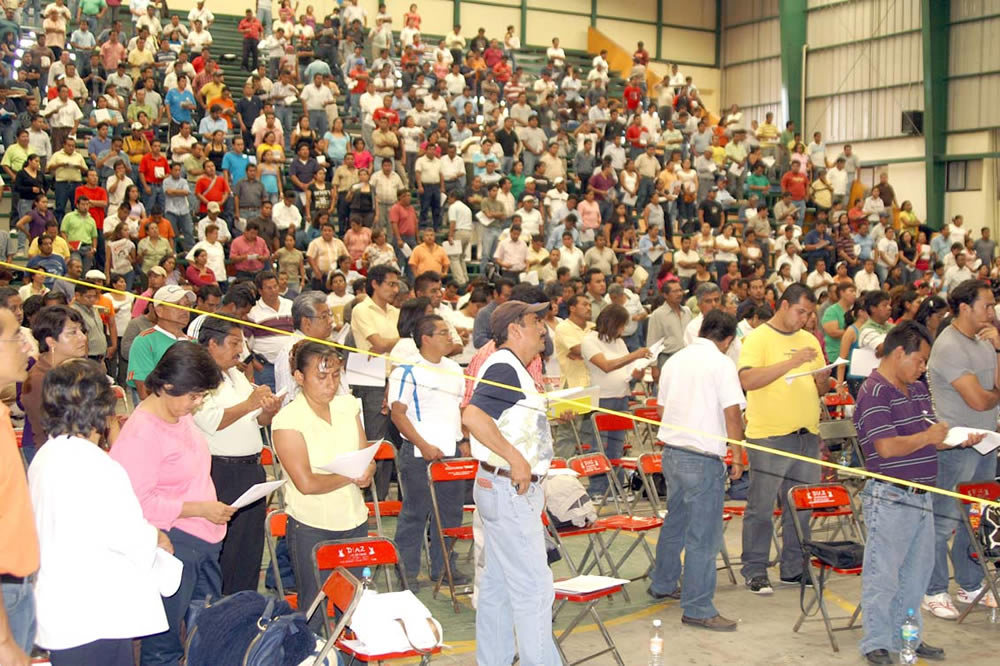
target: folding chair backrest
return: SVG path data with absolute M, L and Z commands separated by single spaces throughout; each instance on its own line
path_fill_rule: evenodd
M 569 461 L 570 468 L 577 472 L 581 477 L 590 477 L 600 475 L 608 475 L 611 471 L 611 466 L 607 457 L 601 453 L 592 453 L 573 457 Z
M 261 464 L 265 466 L 272 466 L 274 463 L 274 458 L 273 454 L 270 449 L 266 448 L 261 449 L 260 460 Z
M 281 538 L 286 536 L 288 516 L 285 512 L 279 511 L 272 511 L 267 517 L 268 532 L 272 538 Z
M 853 508 L 849 492 L 844 486 L 837 484 L 820 484 L 808 486 L 802 485 L 791 488 L 788 492 L 789 505 L 796 510 L 821 510 L 848 507 Z
M 849 439 L 857 437 L 857 433 L 854 423 L 849 419 L 837 419 L 839 420 L 821 421 L 819 424 L 819 434 L 822 439 L 827 440 Z
M 660 418 L 658 410 L 655 406 L 653 407 L 643 407 L 633 410 L 633 412 L 637 417 L 645 419 L 653 420 L 658 422 Z
M 959 484 L 956 487 L 956 492 L 983 500 L 992 501 L 1000 501 L 1000 483 L 992 481 L 983 481 L 979 482 L 975 482 Z M 966 499 L 959 500 L 964 504 L 971 504 L 973 501 Z
M 568 469 L 568 463 L 565 458 L 558 457 L 554 457 L 550 462 L 550 469 Z
M 370 441 L 368 445 L 377 445 L 379 448 L 375 455 L 375 460 L 396 460 L 396 450 L 392 443 L 386 440 L 377 440 L 375 441 Z
M 595 413 L 592 416 L 595 432 L 617 432 L 630 431 L 634 430 L 634 420 L 628 417 L 615 414 Z
M 373 568 L 382 565 L 397 565 L 400 560 L 396 547 L 391 540 L 380 537 L 369 537 L 360 539 L 326 541 L 318 543 L 314 548 L 314 563 L 321 572 L 332 570 L 338 567 L 356 568 L 369 567 Z
M 662 456 L 658 453 L 646 453 L 639 456 L 638 461 L 638 465 L 642 473 L 649 475 L 658 473 L 662 473 Z
M 733 454 L 731 448 L 728 448 L 724 457 L 724 463 L 727 467 L 733 464 Z M 749 464 L 748 457 L 746 450 L 744 448 L 742 455 L 742 463 L 745 467 Z
M 339 612 L 340 616 L 336 624 L 330 632 L 329 637 L 313 665 L 323 664 L 325 659 L 352 619 L 353 614 L 361 600 L 364 590 L 361 582 L 346 569 L 341 566 L 332 571 L 322 584 L 318 595 L 307 610 L 306 617 L 310 618 L 319 609 L 325 606 L 324 601 L 329 600 L 329 606 L 332 606 L 333 613 L 327 613 L 328 617 Z M 323 625 L 329 629 L 329 622 L 325 618 Z M 328 612 L 325 607 L 323 612 Z
M 462 458 L 458 459 L 442 460 L 432 462 L 428 467 L 428 477 L 431 482 L 439 482 L 473 480 L 476 476 L 478 469 L 478 461 L 471 458 Z

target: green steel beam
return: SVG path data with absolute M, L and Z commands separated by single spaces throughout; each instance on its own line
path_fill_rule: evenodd
M 782 97 L 786 120 L 792 120 L 798 129 L 802 129 L 804 119 L 801 118 L 802 88 L 802 48 L 806 44 L 807 30 L 807 0 L 779 0 L 780 18 L 781 67 Z
M 519 31 L 523 45 L 528 43 L 526 30 L 527 28 L 527 11 L 528 9 L 527 0 L 521 0 L 520 7 L 520 22 Z
M 714 68 L 721 68 L 722 64 L 721 65 L 722 52 L 721 48 L 722 36 L 722 24 L 723 0 L 716 0 L 716 13 L 715 36 L 715 55 Z M 662 5 L 662 0 L 660 4 Z
M 924 118 L 926 199 L 927 205 L 926 224 L 938 230 L 944 224 L 946 177 L 946 164 L 941 158 L 946 152 L 948 114 L 949 24 L 951 0 L 921 0 L 922 50 L 924 77 Z
M 453 0 L 453 24 L 457 25 L 461 24 L 461 4 L 462 0 Z M 522 35 L 523 38 L 523 32 Z
M 590 22 L 590 26 L 596 28 L 598 15 L 597 8 L 597 0 L 591 0 Z M 525 0 L 521 1 L 525 3 Z

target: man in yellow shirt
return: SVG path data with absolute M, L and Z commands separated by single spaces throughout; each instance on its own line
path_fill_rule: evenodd
M 738 366 L 741 385 L 747 396 L 746 437 L 749 442 L 812 458 L 819 457 L 818 425 L 820 412 L 819 399 L 828 392 L 829 369 L 818 372 L 825 364 L 817 337 L 802 328 L 816 307 L 815 295 L 809 287 L 796 282 L 783 292 L 773 317 L 744 338 Z M 748 454 L 752 473 L 743 528 L 742 572 L 749 590 L 759 595 L 774 593 L 767 575 L 772 528 L 771 523 L 776 497 L 783 497 L 792 485 L 819 483 L 821 470 L 818 465 L 751 449 Z M 798 584 L 802 577 L 803 552 L 791 520 L 799 519 L 805 535 L 809 537 L 809 515 L 794 516 L 786 509 L 783 515 L 783 544 L 781 553 L 780 576 L 782 582 Z M 813 372 L 788 381 L 786 375 Z
M 756 130 L 756 136 L 762 149 L 762 153 L 766 156 L 776 157 L 775 151 L 779 136 L 779 130 L 773 123 L 773 112 L 766 113 L 764 123 L 760 124 Z
M 584 336 L 593 326 L 591 319 L 592 303 L 585 294 L 571 296 L 567 303 L 569 316 L 556 326 L 553 345 L 563 383 L 563 388 L 582 388 L 590 385 L 590 376 L 581 352 L 581 346 Z M 575 455 L 577 443 L 593 441 L 593 428 L 588 414 L 584 414 L 578 430 L 572 424 L 560 425 L 557 432 L 555 445 L 556 455 L 563 457 Z
M 415 276 L 420 275 L 428 271 L 433 271 L 441 275 L 447 274 L 450 262 L 443 248 L 436 243 L 435 233 L 432 228 L 423 229 L 423 242 L 414 249 L 409 259 L 409 263 Z
M 366 290 L 369 297 L 353 308 L 350 323 L 358 349 L 388 355 L 399 340 L 398 328 L 399 310 L 391 304 L 399 291 L 399 271 L 393 267 L 383 264 L 371 268 L 366 277 Z M 353 394 L 363 402 L 363 418 L 367 440 L 372 441 L 388 438 L 390 418 L 382 410 L 385 394 L 385 383 L 390 363 L 386 361 L 381 379 L 383 386 L 352 386 Z M 391 463 L 381 460 L 376 471 L 375 484 L 379 501 L 386 498 L 391 477 Z M 374 369 L 374 363 L 369 368 Z

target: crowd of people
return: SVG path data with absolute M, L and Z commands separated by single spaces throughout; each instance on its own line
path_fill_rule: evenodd
M 289 482 L 282 491 L 289 518 L 284 565 L 304 607 L 317 591 L 311 552 L 319 541 L 364 537 L 369 529 L 363 489 L 386 498 L 393 483 L 392 466 L 382 461 L 355 479 L 316 470 L 335 456 L 383 439 L 396 443 L 404 503 L 395 537 L 411 589 L 418 589 L 425 530 L 434 518 L 427 481 L 428 461 L 471 455 L 482 462 L 474 488 L 487 565 L 476 577 L 479 663 L 511 663 L 515 640 L 524 663 L 558 663 L 551 637 L 551 576 L 545 563 L 540 482 L 554 456 L 569 457 L 594 438 L 589 419 L 548 427 L 541 390 L 597 386 L 600 408 L 626 413 L 637 381 L 657 387 L 669 504 L 648 594 L 679 599 L 685 624 L 726 632 L 737 628 L 713 606 L 727 437 L 818 458 L 820 400 L 831 390 L 853 398 L 867 468 L 942 487 L 996 476 L 996 460 L 965 448 L 942 450 L 942 426 L 924 423 L 932 411 L 941 422 L 995 430 L 999 399 L 992 348 L 1000 349 L 993 305 L 1000 264 L 988 227 L 974 234 L 962 219 L 921 221 L 883 173 L 863 184 L 860 158 L 849 145 L 835 155 L 816 131 L 807 146 L 793 124 L 746 117 L 736 105 L 714 116 L 678 66 L 657 82 L 641 41 L 619 83 L 602 51 L 578 69 L 555 37 L 539 69 L 526 69 L 513 25 L 501 37 L 455 29 L 435 44 L 424 43 L 417 4 L 396 22 L 382 7 L 373 20 L 352 0 L 322 18 L 282 0 L 276 14 L 265 0 L 239 22 L 245 79 L 224 76 L 211 34 L 215 17 L 202 1 L 182 20 L 154 2 L 130 2 L 128 14 L 105 0 L 33 1 L 0 20 L 0 167 L 11 196 L 10 233 L 0 239 L 0 381 L 11 386 L 2 417 L 4 513 L 0 554 L 5 614 L 0 614 L 0 663 L 22 664 L 36 642 L 54 663 L 132 663 L 131 638 L 142 637 L 142 664 L 178 663 L 184 614 L 192 600 L 259 588 L 266 502 L 235 510 L 229 505 L 249 486 L 264 480 L 262 427 Z M 862 495 L 873 557 L 895 558 L 890 568 L 865 563 L 863 652 L 873 664 L 898 647 L 902 609 L 920 607 L 945 620 L 959 616 L 948 590 L 948 542 L 959 516 L 951 498 L 922 496 L 919 519 L 890 513 L 906 490 L 871 480 Z M 819 481 L 819 467 L 751 450 L 749 500 L 743 523 L 743 576 L 754 594 L 774 592 L 767 574 L 775 498 L 793 484 Z M 981 569 L 967 558 L 968 536 L 958 528 L 951 551 L 962 603 L 978 598 Z M 161 600 L 151 563 L 157 547 L 171 551 L 184 565 L 180 591 Z M 802 550 L 786 510 L 779 577 L 786 583 L 802 582 Z M 336 350 L 319 339 L 390 357 L 366 382 Z M 860 349 L 874 351 L 881 363 L 872 377 L 840 364 L 831 387 L 825 366 Z M 428 577 L 470 582 L 432 538 Z M 460 524 L 465 493 L 439 494 L 443 527 Z M 587 488 L 595 504 L 610 502 L 624 487 L 598 474 Z M 621 431 L 600 434 L 607 457 L 620 460 L 627 444 Z M 134 409 L 123 421 L 105 376 L 110 376 Z M 13 444 L 12 418 L 30 471 L 26 481 Z M 744 474 L 743 453 L 734 446 L 730 479 Z M 86 580 L 75 574 L 82 561 L 103 574 Z M 20 20 L 39 22 L 32 44 Z M 786 373 L 817 371 L 786 383 Z

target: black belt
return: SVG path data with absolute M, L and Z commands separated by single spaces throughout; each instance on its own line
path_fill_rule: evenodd
M 785 436 L 792 435 L 800 435 L 811 434 L 811 431 L 807 428 L 803 427 L 795 431 L 790 432 Z
M 5 584 L 21 584 L 25 581 L 24 577 L 17 576 L 10 574 L 0 574 L 0 583 Z
M 876 480 L 882 483 L 893 486 L 911 494 L 925 494 L 927 491 L 923 489 L 917 488 L 901 483 L 892 482 L 884 481 L 877 479 Z
M 260 453 L 256 454 L 241 456 L 227 456 L 213 455 L 211 459 L 226 463 L 237 464 L 260 464 Z
M 485 462 L 480 462 L 479 464 L 481 468 L 490 473 L 510 479 L 511 477 L 510 470 L 506 468 L 495 467 Z M 541 476 L 532 473 L 530 477 L 531 482 L 536 483 L 541 480 Z

